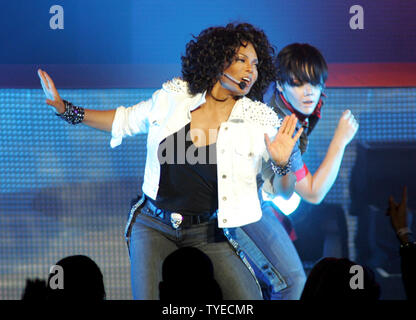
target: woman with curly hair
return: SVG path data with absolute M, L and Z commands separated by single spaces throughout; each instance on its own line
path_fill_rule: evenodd
M 164 259 L 180 247 L 189 246 L 196 247 L 209 256 L 213 263 L 215 278 L 221 287 L 224 299 L 261 299 L 261 293 L 246 258 L 242 255 L 238 256 L 227 240 L 232 243 L 232 229 L 260 220 L 262 214 L 257 193 L 256 175 L 261 174 L 265 184 L 264 189 L 271 194 L 276 194 L 278 185 L 288 170 L 288 162 L 293 148 L 301 132 L 293 136 L 296 123 L 296 117 L 286 117 L 283 122 L 268 106 L 250 99 L 260 99 L 275 75 L 273 60 L 274 51 L 263 32 L 249 24 L 229 24 L 224 27 L 214 27 L 206 29 L 186 45 L 186 53 L 182 58 L 182 77 L 167 82 L 147 100 L 130 107 L 121 106 L 114 110 L 102 111 L 81 108 L 61 99 L 50 77 L 42 70 L 38 71 L 47 98 L 46 103 L 55 108 L 59 117 L 73 124 L 83 123 L 94 128 L 112 132 L 111 147 L 119 145 L 124 137 L 142 133 L 147 133 L 147 154 L 142 194 L 132 206 L 125 232 L 131 263 L 131 280 L 134 299 L 157 299 L 159 295 L 158 285 L 162 279 L 161 267 Z M 193 261 L 182 261 L 189 266 Z

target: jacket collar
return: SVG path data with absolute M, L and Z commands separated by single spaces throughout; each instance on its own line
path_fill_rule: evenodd
M 187 114 L 189 122 L 191 119 L 191 112 L 195 110 L 200 106 L 206 102 L 206 95 L 207 91 L 204 92 L 196 95 L 191 98 L 193 100 L 189 105 L 188 113 Z M 238 111 L 241 106 L 240 107 L 241 101 L 244 99 L 248 99 L 245 97 L 241 97 L 243 98 L 238 99 L 233 107 L 233 108 L 230 114 L 228 121 L 239 122 L 244 121 L 244 119 L 243 119 Z

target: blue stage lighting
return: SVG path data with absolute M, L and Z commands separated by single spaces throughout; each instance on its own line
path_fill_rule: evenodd
M 270 198 L 263 191 L 263 198 L 264 200 L 273 201 L 276 206 L 287 216 L 293 213 L 298 207 L 300 203 L 301 199 L 299 195 L 295 192 L 293 193 L 291 197 L 287 200 L 280 196 L 275 197 L 274 199 Z

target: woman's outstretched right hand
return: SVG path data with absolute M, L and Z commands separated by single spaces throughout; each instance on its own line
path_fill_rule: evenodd
M 48 74 L 44 71 L 40 69 L 38 69 L 38 75 L 41 81 L 41 84 L 45 94 L 47 98 L 45 103 L 54 108 L 57 113 L 64 113 L 65 111 L 65 105 L 63 101 L 59 95 L 55 87 L 54 83 Z

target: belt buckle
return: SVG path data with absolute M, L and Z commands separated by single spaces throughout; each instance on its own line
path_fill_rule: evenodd
M 170 217 L 170 221 L 173 228 L 175 229 L 179 228 L 179 227 L 183 220 L 183 216 L 181 214 L 177 213 L 171 213 Z

